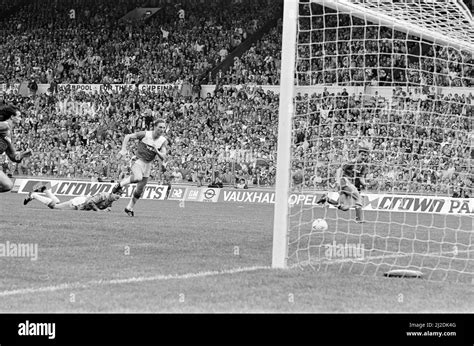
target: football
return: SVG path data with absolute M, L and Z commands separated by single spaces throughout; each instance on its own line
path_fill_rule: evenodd
M 326 221 L 323 219 L 317 219 L 313 221 L 312 226 L 312 230 L 315 231 L 325 231 L 328 229 L 328 225 Z

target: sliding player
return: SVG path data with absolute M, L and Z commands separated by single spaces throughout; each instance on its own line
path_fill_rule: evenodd
M 134 214 L 133 208 L 142 194 L 149 178 L 153 161 L 157 155 L 162 162 L 165 162 L 167 151 L 167 139 L 163 136 L 166 126 L 165 120 L 159 119 L 154 122 L 154 131 L 144 131 L 138 132 L 125 136 L 119 156 L 127 156 L 127 145 L 130 139 L 135 139 L 139 140 L 137 150 L 135 154 L 137 159 L 131 168 L 131 175 L 125 178 L 113 188 L 112 192 L 121 193 L 124 186 L 133 183 L 137 183 L 137 186 L 124 212 L 133 218 Z
M 26 205 L 33 200 L 36 200 L 46 205 L 51 209 L 68 210 L 83 210 L 87 211 L 91 210 L 96 211 L 110 211 L 112 204 L 120 198 L 120 194 L 110 192 L 102 192 L 92 196 L 81 196 L 73 198 L 68 201 L 60 203 L 60 201 L 52 192 L 50 183 L 43 184 L 39 183 L 33 189 L 25 199 L 23 203 Z M 40 195 L 41 192 L 44 192 L 45 196 Z
M 327 194 L 322 197 L 317 203 L 320 204 L 328 203 L 335 206 L 342 211 L 347 211 L 354 206 L 356 213 L 356 222 L 361 223 L 366 222 L 363 220 L 362 207 L 362 198 L 360 194 L 360 190 L 367 185 L 365 179 L 367 172 L 367 162 L 369 158 L 369 146 L 365 144 L 358 147 L 358 155 L 355 159 L 343 165 L 342 169 L 338 175 L 339 177 L 339 196 L 336 201 Z
M 23 158 L 31 156 L 33 151 L 27 150 L 21 153 L 17 153 L 12 143 L 12 127 L 20 124 L 20 119 L 21 113 L 15 106 L 2 106 L 0 109 L 0 155 L 4 153 L 8 156 L 11 161 L 17 163 L 21 162 Z M 13 188 L 13 183 L 9 177 L 2 171 L 0 171 L 0 193 L 9 191 Z

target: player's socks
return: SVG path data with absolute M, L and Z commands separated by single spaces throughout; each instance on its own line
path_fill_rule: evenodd
M 31 198 L 36 200 L 46 205 L 50 204 L 53 201 L 50 198 L 43 196 L 37 193 L 32 193 L 31 196 Z
M 24 198 L 23 204 L 26 205 L 34 199 L 31 197 L 31 191 L 25 199 Z
M 129 202 L 127 206 L 124 211 L 128 215 L 132 217 L 134 216 L 134 212 L 133 209 L 135 205 L 138 200 L 138 198 L 134 197 L 132 197 Z
M 138 199 L 137 199 L 134 197 L 132 197 L 129 202 L 126 208 L 129 210 L 133 210 L 134 207 Z

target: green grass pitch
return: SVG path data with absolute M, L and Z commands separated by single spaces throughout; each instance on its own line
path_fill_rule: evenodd
M 382 272 L 346 271 L 342 265 L 337 265 L 337 270 L 315 270 L 309 267 L 283 270 L 270 269 L 272 244 L 273 205 L 219 203 L 211 204 L 190 202 L 181 207 L 177 201 L 139 201 L 136 207 L 136 216 L 132 219 L 122 212 L 128 200 L 119 200 L 110 213 L 50 210 L 35 200 L 25 208 L 22 203 L 24 195 L 5 193 L 0 196 L 0 243 L 38 243 L 38 257 L 35 262 L 28 258 L 0 257 L 0 312 L 315 312 L 474 312 L 474 291 L 472 282 L 435 282 L 421 279 L 396 279 L 383 277 Z M 384 218 L 385 223 L 372 223 L 354 226 L 348 218 L 352 215 L 341 215 L 338 225 L 342 234 L 351 228 L 351 239 L 365 241 L 368 248 L 376 243 L 363 235 L 378 232 L 389 235 L 389 239 L 377 238 L 381 246 L 391 246 L 399 231 L 409 240 L 415 231 L 409 227 L 397 228 L 397 220 L 411 226 L 424 223 L 417 214 L 404 214 L 403 219 L 392 219 L 399 216 L 366 213 L 367 220 Z M 318 213 L 327 218 L 330 232 L 334 232 L 336 212 L 318 208 L 298 214 L 292 218 L 292 224 L 302 221 L 303 227 Z M 472 218 L 465 217 L 460 223 L 460 228 L 472 226 Z M 435 218 L 427 223 L 428 228 L 439 222 L 441 229 L 445 218 Z M 316 242 L 328 242 L 335 238 L 328 237 L 322 240 L 315 237 Z M 447 239 L 454 234 L 442 233 Z M 414 246 L 412 241 L 401 247 Z M 462 243 L 470 239 L 457 239 Z

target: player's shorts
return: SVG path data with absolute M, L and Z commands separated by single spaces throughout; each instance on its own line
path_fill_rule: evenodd
M 74 210 L 81 210 L 83 206 L 87 200 L 87 196 L 81 196 L 71 199 L 68 203 L 70 208 Z
M 340 180 L 341 191 L 340 192 L 341 203 L 345 205 L 346 206 L 362 206 L 362 198 L 358 190 L 352 182 L 350 182 L 348 178 L 344 177 L 343 176 Z
M 140 180 L 143 178 L 148 178 L 150 175 L 152 166 L 152 162 L 146 162 L 140 159 L 137 159 L 133 165 L 132 164 L 131 170 L 134 177 L 139 179 Z

